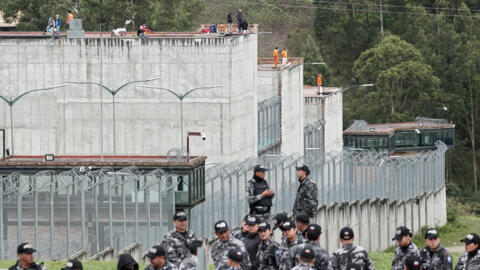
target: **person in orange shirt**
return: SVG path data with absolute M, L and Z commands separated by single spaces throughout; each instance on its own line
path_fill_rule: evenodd
M 288 49 L 284 48 L 281 54 L 282 58 L 282 66 L 285 66 L 287 63 L 287 50 Z
M 279 57 L 278 52 L 278 48 L 277 46 L 273 52 L 274 63 L 275 69 L 277 69 L 278 61 L 278 55 Z
M 323 93 L 323 89 L 322 76 L 320 73 L 317 78 L 318 92 L 319 96 L 320 95 Z
M 67 11 L 67 15 L 66 22 L 68 28 L 69 24 L 69 23 L 74 17 L 70 10 Z

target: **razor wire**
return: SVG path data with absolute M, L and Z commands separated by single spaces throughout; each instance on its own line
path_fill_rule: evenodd
M 408 200 L 437 190 L 445 184 L 445 153 L 448 147 L 440 140 L 436 144 L 437 150 L 419 152 L 413 155 L 390 156 L 385 153 L 368 150 L 362 151 L 353 151 L 346 149 L 336 155 L 320 152 L 311 151 L 302 156 L 297 154 L 287 155 L 264 155 L 226 164 L 217 164 L 206 169 L 206 202 L 191 209 L 191 218 L 192 228 L 198 236 L 207 238 L 213 235 L 213 224 L 219 220 L 226 220 L 231 227 L 237 226 L 249 211 L 245 188 L 247 181 L 252 178 L 254 165 L 263 164 L 268 170 L 265 177 L 270 186 L 275 192 L 271 214 L 282 212 L 291 213 L 298 186 L 296 167 L 304 164 L 310 167 L 311 172 L 309 178 L 317 184 L 319 206 L 324 205 L 329 206 L 335 203 L 340 204 L 356 201 L 361 202 L 367 199 L 386 199 L 399 202 Z M 322 123 L 315 123 L 310 129 L 321 128 Z
M 90 167 L 79 167 L 59 173 L 52 171 L 42 171 L 30 176 L 17 172 L 1 178 L 0 193 L 0 250 L 0 259 L 16 259 L 15 247 L 23 242 L 30 242 L 36 247 L 38 258 L 54 260 L 64 259 L 80 251 L 87 251 L 90 257 L 110 247 L 120 251 L 136 242 L 146 248 L 161 241 L 163 234 L 172 228 L 171 217 L 175 210 L 175 188 L 178 180 L 176 176 L 159 169 L 145 173 L 134 166 L 115 171 L 109 167 L 94 169 Z

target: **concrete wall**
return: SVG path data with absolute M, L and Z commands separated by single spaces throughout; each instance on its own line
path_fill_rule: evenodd
M 324 128 L 325 134 L 324 133 L 325 147 L 325 153 L 336 155 L 343 150 L 343 111 L 342 92 L 337 92 L 334 94 L 330 95 L 325 98 L 324 103 L 325 108 L 324 111 L 324 118 L 325 124 Z
M 435 227 L 445 225 L 447 221 L 446 212 L 446 193 L 445 186 L 429 194 L 425 194 L 422 196 L 402 202 L 391 201 L 387 199 L 382 199 L 366 200 L 362 202 L 357 201 L 341 204 L 335 204 L 328 206 L 322 205 L 311 222 L 319 224 L 322 228 L 322 232 L 320 244 L 331 253 L 341 246 L 338 240 L 340 229 L 345 226 L 350 226 L 354 231 L 355 239 L 355 243 L 373 252 L 382 251 L 396 243 L 392 240 L 396 228 L 404 225 L 410 228 L 414 233 L 418 233 L 423 226 Z M 435 218 L 425 218 L 430 216 Z
M 285 69 L 277 70 L 264 68 L 258 69 L 258 82 L 257 99 L 260 101 L 270 98 L 276 95 L 280 96 L 281 106 L 281 137 L 282 141 L 279 149 L 280 153 L 285 154 L 299 153 L 303 155 L 303 112 L 304 108 L 302 91 L 303 87 L 303 65 L 291 70 Z
M 291 70 L 282 70 L 282 81 L 281 104 L 282 108 L 281 113 L 281 118 L 282 122 L 281 124 L 282 136 L 281 153 L 286 154 L 298 153 L 303 155 L 304 151 L 303 120 L 303 96 L 302 92 L 303 86 L 303 66 L 300 66 Z
M 335 155 L 342 151 L 343 147 L 343 103 L 342 94 L 339 88 L 325 88 L 332 92 L 330 93 L 322 95 L 316 95 L 316 87 L 311 87 L 304 89 L 304 125 L 310 124 L 318 120 L 324 120 L 325 122 L 323 138 L 324 138 L 324 145 L 325 153 Z
M 208 155 L 210 161 L 226 162 L 255 156 L 257 152 L 257 102 L 256 84 L 257 80 L 257 35 L 252 34 L 234 38 L 164 38 L 144 40 L 132 39 L 0 39 L 0 76 L 2 83 L 0 94 L 9 98 L 17 96 L 26 90 L 60 84 L 65 81 L 82 81 L 101 82 L 114 89 L 126 82 L 161 76 L 161 80 L 145 83 L 178 91 L 182 91 L 201 86 L 224 85 L 217 89 L 197 91 L 184 99 L 184 131 L 201 131 L 207 134 L 207 140 L 203 141 L 199 138 L 192 138 L 192 154 Z M 102 152 L 100 136 L 100 116 L 103 112 L 103 154 L 165 155 L 170 148 L 180 147 L 180 116 L 178 100 L 167 93 L 157 90 L 146 89 L 133 85 L 124 89 L 115 96 L 115 140 L 115 152 L 113 140 L 112 96 L 97 86 L 89 85 L 69 85 L 65 88 L 33 93 L 21 99 L 13 107 L 15 155 L 43 154 L 47 153 L 79 155 L 98 154 Z M 0 100 L 0 128 L 7 128 L 7 147 L 12 149 L 10 138 L 10 114 L 7 104 Z

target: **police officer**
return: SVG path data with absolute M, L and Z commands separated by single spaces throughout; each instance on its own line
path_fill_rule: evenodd
M 249 204 L 250 210 L 250 214 L 260 217 L 261 221 L 268 221 L 272 204 L 272 200 L 274 195 L 274 191 L 270 189 L 268 184 L 265 179 L 265 172 L 268 170 L 262 165 L 256 165 L 254 168 L 254 173 L 253 178 L 248 181 L 246 185 L 247 200 Z
M 315 260 L 315 253 L 313 249 L 309 246 L 308 245 L 304 247 L 303 247 L 301 251 L 300 255 L 298 258 L 299 263 L 291 270 L 311 270 Z
M 404 270 L 419 270 L 423 269 L 421 263 L 421 258 L 418 256 L 414 254 L 410 254 L 405 260 L 405 263 Z
M 285 222 L 289 220 L 287 213 L 284 212 L 280 212 L 274 216 L 275 223 L 273 229 L 274 230 L 278 228 Z
M 31 244 L 27 243 L 21 243 L 17 248 L 17 254 L 19 258 L 15 265 L 11 266 L 8 270 L 46 270 L 46 268 L 42 265 L 44 264 L 38 264 L 34 262 L 34 254 L 36 251 Z
M 451 254 L 442 246 L 440 244 L 440 238 L 439 234 L 437 230 L 433 228 L 428 228 L 425 234 L 425 239 L 427 246 L 420 251 L 421 265 L 423 270 L 453 270 L 453 262 Z
M 194 233 L 187 230 L 187 215 L 183 212 L 176 212 L 173 217 L 173 221 L 175 228 L 174 230 L 167 233 L 164 237 L 164 239 L 161 244 L 167 253 L 167 257 L 170 262 L 174 264 L 178 267 L 183 260 L 191 254 L 188 247 L 193 241 L 197 240 Z
M 309 168 L 305 165 L 297 168 L 297 174 L 298 180 L 300 184 L 298 188 L 293 208 L 293 215 L 295 218 L 298 214 L 303 213 L 309 216 L 309 217 L 313 217 L 316 211 L 318 206 L 317 191 L 317 185 L 311 181 L 308 177 L 310 173 Z
M 248 232 L 247 220 L 250 215 L 247 214 L 242 221 L 242 224 L 240 228 L 238 227 L 234 228 L 231 232 L 231 235 L 237 239 L 241 240 L 243 243 L 244 238 L 248 235 L 249 231 Z
M 179 267 L 179 270 L 193 270 L 197 269 L 198 265 L 197 249 L 202 246 L 202 241 L 198 240 L 194 240 L 188 247 L 191 254 L 191 255 L 185 258 L 181 263 Z
M 415 244 L 411 241 L 412 233 L 407 227 L 402 226 L 398 228 L 395 233 L 395 236 L 392 241 L 396 240 L 398 242 L 398 246 L 395 250 L 394 257 L 393 257 L 391 270 L 400 270 L 404 269 L 405 263 L 405 259 L 409 256 L 413 255 L 420 256 L 419 250 Z
M 319 241 L 320 243 L 321 227 L 316 224 L 310 224 L 306 230 L 306 239 L 305 243 L 300 245 L 300 248 L 296 250 L 298 252 L 302 250 L 307 246 L 311 247 L 315 254 L 315 261 L 312 268 L 318 270 L 327 270 L 329 267 L 329 261 L 330 263 L 328 252 L 320 246 Z M 295 257 L 297 258 L 299 254 L 296 254 Z
M 297 234 L 296 225 L 294 221 L 288 220 L 282 224 L 281 229 L 285 237 L 282 241 L 281 246 L 286 249 L 288 249 L 291 255 L 291 265 L 295 265 L 296 263 L 297 258 L 294 257 L 299 254 L 300 251 L 301 253 L 301 249 L 299 250 L 301 244 L 305 242 L 303 238 Z
M 333 252 L 331 257 L 332 267 L 333 270 L 344 270 L 349 268 L 348 265 L 357 265 L 360 269 L 365 270 L 375 270 L 374 266 L 367 252 L 363 247 L 357 246 L 353 244 L 354 240 L 354 234 L 353 230 L 349 227 L 345 227 L 340 230 L 339 240 L 342 246 L 338 249 Z
M 262 241 L 258 233 L 258 227 L 259 219 L 255 216 L 251 215 L 246 219 L 247 227 L 249 232 L 247 236 L 243 240 L 248 253 L 251 264 L 251 268 L 252 270 L 256 270 L 258 267 L 258 260 L 256 254 L 257 256 L 258 247 L 259 245 Z
M 139 268 L 138 264 L 135 260 L 131 255 L 127 253 L 124 253 L 119 256 L 119 257 L 117 265 L 117 270 L 138 270 Z
M 241 265 L 243 270 L 250 269 L 250 263 L 244 243 L 230 235 L 230 229 L 227 224 L 225 220 L 221 220 L 215 223 L 214 228 L 215 234 L 218 239 L 210 246 L 211 254 L 214 264 L 216 268 L 227 264 L 228 256 L 228 252 L 233 249 L 238 250 L 243 253 L 243 259 Z
M 165 249 L 161 246 L 160 245 L 156 245 L 149 249 L 147 255 L 145 256 L 149 259 L 150 263 L 145 269 L 146 270 L 177 270 L 178 268 L 173 264 L 167 261 L 166 257 L 166 253 Z
M 460 257 L 456 266 L 455 270 L 480 270 L 480 250 L 479 252 L 480 237 L 475 233 L 469 233 L 465 238 L 460 241 L 465 243 L 465 253 Z
M 78 260 L 70 260 L 62 270 L 83 270 L 83 266 L 81 262 Z M 135 270 L 138 270 L 138 266 L 137 264 L 137 269 Z M 120 270 L 121 270 L 121 268 L 117 268 Z
M 259 235 L 262 240 L 258 247 L 257 255 L 258 261 L 258 269 L 261 270 L 291 269 L 291 262 L 290 258 L 291 258 L 289 251 L 286 249 L 281 247 L 279 243 L 271 239 L 271 235 L 272 231 L 269 223 L 264 222 L 259 224 Z
M 228 251 L 228 257 L 227 264 L 225 264 L 219 267 L 218 270 L 238 270 L 242 269 L 241 267 L 241 263 L 244 257 L 244 255 L 240 250 L 232 249 Z
M 300 214 L 296 216 L 296 222 L 297 230 L 304 239 L 306 239 L 306 231 L 310 224 L 310 220 L 308 215 L 301 213 Z

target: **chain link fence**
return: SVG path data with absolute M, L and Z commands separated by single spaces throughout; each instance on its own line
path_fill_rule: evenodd
M 317 184 L 319 205 L 329 205 L 336 203 L 359 201 L 376 198 L 403 201 L 427 193 L 435 191 L 445 183 L 445 153 L 448 147 L 439 140 L 436 144 L 437 150 L 396 156 L 389 156 L 383 153 L 367 151 L 351 151 L 345 150 L 336 156 L 332 156 L 314 151 L 307 152 L 305 156 L 295 155 L 264 155 L 258 158 L 250 158 L 244 161 L 225 164 L 218 164 L 206 170 L 206 202 L 192 209 L 191 214 L 191 227 L 197 235 L 207 238 L 213 236 L 213 224 L 220 219 L 226 220 L 231 227 L 239 225 L 244 215 L 249 212 L 245 189 L 246 183 L 253 175 L 253 167 L 257 164 L 262 164 L 270 170 L 266 173 L 266 179 L 275 193 L 271 214 L 283 211 L 291 213 L 298 186 L 298 182 L 296 174 L 296 167 L 303 163 L 311 169 L 310 179 Z
M 167 231 L 172 229 L 171 217 L 175 211 L 175 194 L 176 176 L 159 169 L 144 173 L 134 166 L 115 171 L 111 168 L 105 167 L 98 170 L 90 170 L 84 167 L 79 167 L 58 174 L 52 171 L 42 171 L 30 176 L 17 172 L 1 178 L 0 197 L 0 259 L 16 259 L 16 246 L 23 242 L 31 242 L 38 251 L 37 257 L 41 259 L 63 259 L 82 251 L 87 251 L 89 256 L 95 255 L 108 248 L 113 248 L 118 251 L 122 250 L 135 243 L 141 244 L 143 251 L 159 242 Z

